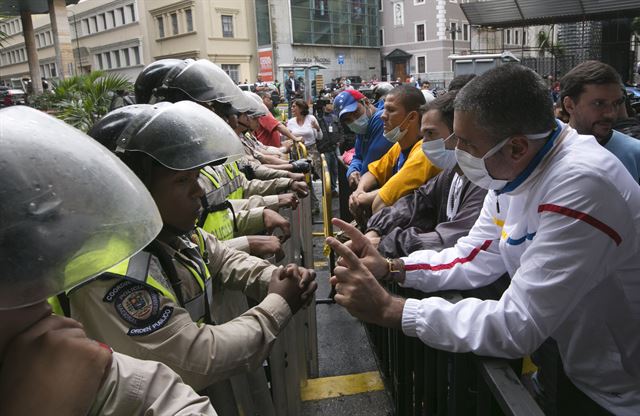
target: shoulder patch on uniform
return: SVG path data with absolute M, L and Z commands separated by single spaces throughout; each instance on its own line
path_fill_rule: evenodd
M 104 296 L 103 301 L 109 303 L 113 303 L 116 311 L 120 318 L 130 325 L 127 335 L 133 336 L 140 335 L 147 335 L 153 333 L 167 324 L 173 312 L 173 307 L 167 306 L 160 308 L 160 294 L 155 290 L 139 283 L 123 280 L 111 287 Z

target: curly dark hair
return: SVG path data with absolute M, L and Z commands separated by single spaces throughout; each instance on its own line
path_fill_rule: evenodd
M 507 137 L 519 134 L 533 134 L 545 132 L 551 130 L 555 124 L 552 101 L 547 88 L 541 77 L 532 70 L 520 64 L 506 64 L 490 70 L 474 78 L 459 91 L 455 99 L 454 107 L 456 111 L 464 111 L 474 114 L 475 119 L 484 131 L 499 141 Z
M 303 100 L 301 99 L 298 99 L 294 100 L 292 105 L 293 105 L 297 106 L 300 110 L 300 111 L 303 116 L 307 116 L 309 113 L 309 107 L 307 103 Z

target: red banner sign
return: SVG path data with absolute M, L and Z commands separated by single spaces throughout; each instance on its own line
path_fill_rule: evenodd
M 273 70 L 273 54 L 272 50 L 266 50 L 258 52 L 259 64 L 259 74 L 264 82 L 274 81 Z

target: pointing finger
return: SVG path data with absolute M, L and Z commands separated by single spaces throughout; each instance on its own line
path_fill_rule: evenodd
M 334 251 L 338 255 L 342 257 L 342 260 L 346 267 L 351 269 L 355 269 L 359 268 L 362 264 L 360 260 L 351 250 L 341 243 L 336 239 L 332 237 L 327 237 L 326 242 Z

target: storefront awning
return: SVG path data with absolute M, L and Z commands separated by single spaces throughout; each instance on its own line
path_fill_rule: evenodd
M 620 17 L 627 17 L 640 16 L 640 0 L 634 0 L 495 0 L 477 1 L 461 4 L 462 9 L 470 24 L 497 28 L 573 22 L 587 20 L 602 20 Z

